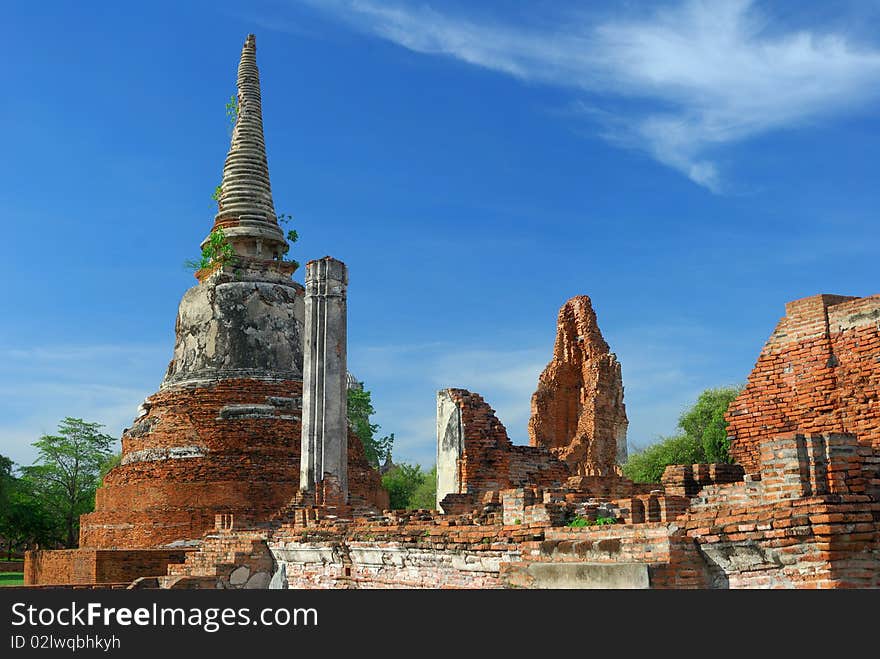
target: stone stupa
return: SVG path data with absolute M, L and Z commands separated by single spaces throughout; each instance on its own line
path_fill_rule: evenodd
M 144 400 L 131 427 L 123 433 L 121 463 L 107 475 L 97 494 L 95 512 L 81 517 L 81 547 L 114 548 L 154 547 L 197 539 L 215 524 L 215 515 L 228 513 L 257 522 L 267 520 L 298 494 L 302 397 L 304 288 L 290 278 L 298 264 L 283 259 L 289 246 L 279 225 L 272 199 L 262 121 L 260 85 L 254 35 L 249 35 L 243 47 L 238 72 L 237 117 L 225 165 L 214 224 L 201 246 L 206 247 L 218 228 L 232 252 L 196 272 L 199 283 L 185 293 L 178 309 L 174 354 L 158 392 Z M 360 442 L 354 437 L 348 449 L 352 496 L 370 504 L 383 504 L 378 472 L 367 465 Z

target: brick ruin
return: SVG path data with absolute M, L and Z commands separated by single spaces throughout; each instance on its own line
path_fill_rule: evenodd
M 377 471 L 367 464 L 361 443 L 345 424 L 345 265 L 329 257 L 307 263 L 306 289 L 290 280 L 295 266 L 281 258 L 286 247 L 274 214 L 265 155 L 253 34 L 245 42 L 239 69 L 239 115 L 227 159 L 215 228 L 222 227 L 236 253 L 235 264 L 218 264 L 197 273 L 199 284 L 185 293 L 177 319 L 174 356 L 158 393 L 147 398 L 123 438 L 123 458 L 98 491 L 95 512 L 82 517 L 80 550 L 28 552 L 25 583 L 138 588 L 880 588 L 880 429 L 877 387 L 880 380 L 880 297 L 857 298 L 822 295 L 790 303 L 728 415 L 733 463 L 667 466 L 660 483 L 635 483 L 621 476 L 617 465 L 625 458 L 627 424 L 621 366 L 603 338 L 589 297 L 574 297 L 560 309 L 553 355 L 533 395 L 529 446 L 513 445 L 502 423 L 481 395 L 460 388 L 440 390 L 437 397 L 438 510 L 391 511 Z
M 254 36 L 250 35 L 243 46 L 238 72 L 238 114 L 225 164 L 213 230 L 222 230 L 234 252 L 234 260 L 215 262 L 195 274 L 200 282 L 185 293 L 178 309 L 173 357 L 158 392 L 144 401 L 132 427 L 123 433 L 121 463 L 106 478 L 96 497 L 96 511 L 81 518 L 80 547 L 130 549 L 196 541 L 213 525 L 216 514 L 233 514 L 266 521 L 299 493 L 303 399 L 305 309 L 310 303 L 306 289 L 290 278 L 298 265 L 282 258 L 288 247 L 274 211 L 263 132 L 260 88 Z M 353 496 L 379 506 L 386 500 L 377 472 L 367 464 L 359 440 L 346 436 L 337 439 L 351 462 Z
M 185 292 L 176 318 L 174 354 L 158 391 L 143 402 L 131 427 L 122 434 L 122 462 L 108 474 L 97 493 L 95 512 L 82 516 L 79 552 L 54 552 L 30 563 L 30 584 L 51 581 L 64 574 L 100 574 L 100 563 L 113 554 L 104 550 L 127 552 L 198 545 L 220 513 L 265 523 L 299 495 L 302 432 L 305 310 L 309 303 L 306 288 L 290 279 L 298 265 L 283 258 L 288 246 L 274 211 L 264 140 L 255 40 L 250 34 L 243 47 L 238 72 L 238 114 L 226 160 L 212 232 L 220 228 L 234 251 L 234 259 L 216 260 L 196 273 L 198 284 Z M 334 443 L 343 449 L 352 502 L 383 507 L 388 502 L 378 472 L 367 463 L 360 441 L 344 422 Z M 98 561 L 88 570 L 81 566 L 87 560 Z M 71 563 L 66 571 L 60 567 L 66 559 Z M 345 388 L 335 394 L 344 399 Z
M 738 423 L 730 423 L 733 447 L 757 446 L 757 458 L 740 464 L 707 464 L 667 466 L 660 484 L 633 483 L 615 472 L 587 476 L 588 466 L 572 466 L 548 446 L 513 446 L 502 423 L 480 395 L 461 389 L 445 389 L 438 393 L 438 499 L 443 511 L 340 511 L 318 505 L 293 509 L 273 527 L 261 530 L 227 517 L 205 536 L 201 549 L 142 587 L 187 588 L 248 588 L 249 579 L 282 588 L 880 588 L 880 453 L 870 439 L 836 429 L 778 431 L 778 427 L 748 443 L 737 438 Z M 839 360 L 870 380 L 878 368 L 876 334 L 861 327 L 856 357 Z M 580 422 L 569 424 L 586 457 L 596 455 Z M 749 383 L 767 381 L 764 350 Z M 870 411 L 861 409 L 847 398 L 847 417 L 863 420 Z M 616 375 L 618 396 L 609 396 L 623 416 L 622 388 Z M 749 387 L 731 409 L 732 416 L 744 400 L 757 400 Z M 801 347 L 793 352 L 809 361 L 817 351 Z M 570 386 L 572 399 L 583 401 L 583 388 Z M 562 346 L 571 325 L 559 322 Z M 861 314 L 871 303 L 851 301 Z M 582 303 L 565 304 L 560 318 Z M 600 401 L 591 401 L 590 410 L 600 409 Z
M 749 471 L 758 468 L 761 438 L 789 432 L 846 432 L 855 434 L 861 442 L 880 450 L 880 294 L 863 298 L 831 295 L 817 295 L 787 303 L 785 316 L 781 319 L 762 351 L 745 389 L 730 407 L 728 414 L 731 455 Z
M 445 513 L 470 511 L 482 502 L 497 502 L 500 490 L 531 485 L 560 487 L 569 475 L 569 468 L 546 448 L 513 445 L 504 426 L 481 396 L 462 389 L 446 389 L 438 392 L 437 443 L 437 508 Z
M 608 475 L 619 473 L 618 465 L 626 461 L 626 433 L 628 424 L 623 397 L 621 367 L 602 335 L 589 297 L 582 295 L 570 299 L 560 310 L 557 323 L 557 335 L 552 359 L 540 376 L 537 389 L 531 400 L 531 416 L 528 427 L 531 446 L 545 447 L 567 464 L 573 473 L 579 475 Z
M 634 492 L 634 484 L 621 476 L 618 465 L 626 459 L 626 431 L 628 425 L 623 398 L 621 367 L 602 335 L 589 297 L 582 295 L 568 300 L 559 311 L 557 333 L 552 359 L 539 378 L 536 392 L 532 395 L 529 425 L 530 446 L 514 446 L 504 427 L 480 395 L 461 389 L 440 390 L 437 401 L 437 508 L 446 513 L 470 510 L 478 503 L 499 503 L 501 491 L 513 487 L 565 487 L 573 491 L 622 495 Z

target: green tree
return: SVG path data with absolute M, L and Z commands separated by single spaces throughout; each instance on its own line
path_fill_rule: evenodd
M 626 477 L 636 482 L 659 483 L 666 466 L 677 464 L 697 464 L 705 461 L 702 446 L 687 435 L 678 435 L 669 437 L 660 438 L 660 441 L 630 455 L 627 461 L 621 468 Z
M 730 463 L 729 450 L 729 441 L 727 435 L 727 422 L 723 419 L 729 406 L 742 390 L 742 386 L 708 389 L 701 393 L 695 404 L 680 417 L 678 427 L 693 441 L 699 443 L 703 450 L 705 463 Z
M 371 402 L 371 393 L 365 389 L 349 388 L 347 396 L 348 404 L 348 417 L 349 425 L 362 442 L 368 463 L 377 468 L 386 458 L 390 456 L 394 440 L 394 433 L 381 437 L 377 437 L 376 434 L 380 426 L 370 422 L 370 418 L 375 412 Z
M 661 438 L 658 442 L 631 454 L 622 468 L 624 475 L 636 482 L 659 482 L 666 466 L 680 464 L 715 463 L 732 463 L 729 453 L 729 441 L 727 435 L 727 423 L 724 416 L 730 404 L 742 390 L 741 386 L 706 389 L 698 398 L 696 402 L 681 415 L 678 422 L 679 435 Z
M 9 493 L 14 480 L 13 471 L 13 461 L 5 456 L 0 455 L 0 515 L 2 515 L 3 508 L 8 500 Z
M 425 479 L 425 475 L 418 464 L 414 465 L 402 463 L 395 466 L 382 476 L 382 485 L 389 492 L 390 507 L 393 510 L 413 509 L 412 502 L 413 496 L 423 483 Z
M 422 509 L 431 510 L 436 508 L 437 469 L 435 465 L 431 470 L 423 475 L 422 481 L 415 489 L 410 497 L 407 507 L 413 509 Z
M 58 518 L 54 516 L 36 492 L 33 483 L 25 477 L 13 479 L 6 502 L 0 515 L 0 535 L 6 540 L 7 554 L 10 560 L 14 551 L 31 547 L 37 544 L 45 546 L 54 546 L 59 542 L 61 529 Z
M 23 477 L 31 483 L 38 498 L 61 523 L 65 547 L 75 547 L 77 543 L 79 516 L 94 509 L 94 498 L 102 467 L 112 453 L 111 446 L 116 439 L 101 432 L 102 424 L 85 422 L 81 419 L 68 417 L 60 422 L 57 435 L 45 435 L 32 444 L 38 451 L 38 458 L 34 466 L 22 468 Z
M 13 461 L 5 456 L 0 455 L 0 539 L 9 544 L 9 551 L 11 556 L 12 547 L 9 536 L 8 521 L 10 505 L 10 501 L 15 480 L 13 473 Z
M 114 453 L 109 455 L 100 468 L 99 473 L 98 487 L 102 487 L 104 479 L 110 471 L 121 463 L 122 453 Z

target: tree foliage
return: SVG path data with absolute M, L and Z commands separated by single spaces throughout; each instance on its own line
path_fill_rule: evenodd
M 51 515 L 60 521 L 63 531 L 62 535 L 65 546 L 76 547 L 78 537 L 79 515 L 93 511 L 95 494 L 102 468 L 110 455 L 114 438 L 101 432 L 102 424 L 85 422 L 81 419 L 68 417 L 60 422 L 57 435 L 44 435 L 32 444 L 38 451 L 38 459 L 33 466 L 22 468 L 23 477 L 35 495 Z
M 376 435 L 380 425 L 371 423 L 370 418 L 375 412 L 371 400 L 371 393 L 365 389 L 349 388 L 347 397 L 349 425 L 362 442 L 368 463 L 374 467 L 378 468 L 380 464 L 390 457 L 394 439 L 394 434 L 378 437 Z
M 729 441 L 727 435 L 727 423 L 724 416 L 730 404 L 743 388 L 736 386 L 705 390 L 691 407 L 684 411 L 677 422 L 680 433 L 674 436 L 661 438 L 658 442 L 631 454 L 621 469 L 627 477 L 637 482 L 659 482 L 666 466 L 680 464 L 715 463 L 728 463 L 732 461 L 729 454 Z
M 424 474 L 421 482 L 414 490 L 408 502 L 407 507 L 411 509 L 422 509 L 431 510 L 436 508 L 437 470 L 436 472 L 436 464 L 432 469 Z
M 11 557 L 15 550 L 32 547 L 38 544 L 44 546 L 53 546 L 61 541 L 61 522 L 41 499 L 32 482 L 27 477 L 11 479 L 7 497 L 0 512 L 0 535 L 5 541 L 7 554 Z
M 122 453 L 113 453 L 108 456 L 102 465 L 99 471 L 99 476 L 98 487 L 102 487 L 104 483 L 103 482 L 105 478 L 110 471 L 121 463 Z
M 13 472 L 13 461 L 5 456 L 0 455 L 0 510 L 2 510 L 8 499 L 14 479 Z
M 702 447 L 704 461 L 710 463 L 730 463 L 729 450 L 729 441 L 727 435 L 727 423 L 723 418 L 729 406 L 741 391 L 743 387 L 722 387 L 706 390 L 700 395 L 695 404 L 680 417 L 678 426 L 686 436 Z
M 695 464 L 704 462 L 702 446 L 686 434 L 660 438 L 658 442 L 630 455 L 626 463 L 621 467 L 625 476 L 636 482 L 660 482 L 665 466 L 679 464 Z
M 389 492 L 390 506 L 392 510 L 435 509 L 436 483 L 436 466 L 427 472 L 423 472 L 420 465 L 414 464 L 400 463 L 389 470 L 382 478 L 382 485 Z

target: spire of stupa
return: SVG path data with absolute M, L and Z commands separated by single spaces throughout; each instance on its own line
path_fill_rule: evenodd
M 237 81 L 237 116 L 233 131 L 230 148 L 226 158 L 214 228 L 221 228 L 238 254 L 257 258 L 274 259 L 286 249 L 286 241 L 278 223 L 271 192 L 262 119 L 259 73 L 256 62 L 255 35 L 249 34 L 242 49 Z

